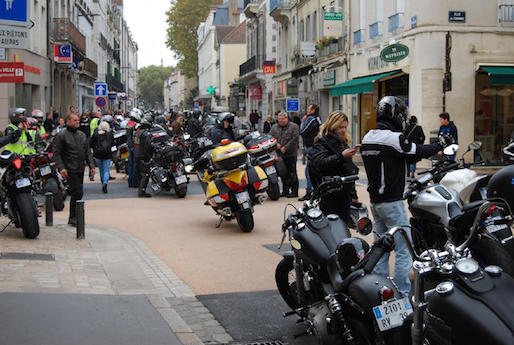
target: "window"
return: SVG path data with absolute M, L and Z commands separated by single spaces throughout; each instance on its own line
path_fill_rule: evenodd
M 276 35 L 272 35 L 272 41 L 275 42 L 276 40 Z
M 299 28 L 300 32 L 300 41 L 304 41 L 304 21 L 302 20 L 301 19 Z
M 310 16 L 311 15 L 307 16 L 305 26 L 305 32 L 306 30 L 305 39 L 307 41 L 311 41 L 311 36 L 310 32 L 311 28 L 311 20 Z
M 272 53 L 276 53 L 276 48 L 274 45 L 272 48 Z
M 315 41 L 318 39 L 317 34 L 317 11 L 315 11 L 313 15 L 312 24 L 312 40 Z

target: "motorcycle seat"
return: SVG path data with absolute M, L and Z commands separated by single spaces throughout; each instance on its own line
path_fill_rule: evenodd
M 463 228 L 470 228 L 472 225 L 477 212 L 480 207 L 486 200 L 481 200 L 464 205 L 460 212 L 455 216 L 450 219 L 449 223 L 450 227 L 458 229 Z

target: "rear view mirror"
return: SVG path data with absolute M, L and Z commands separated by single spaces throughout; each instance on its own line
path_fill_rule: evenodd
M 454 144 L 450 145 L 443 150 L 444 155 L 448 156 L 452 156 L 453 155 L 458 151 L 459 147 L 457 144 Z
M 475 141 L 471 143 L 468 146 L 468 150 L 472 150 L 474 151 L 479 150 L 482 146 L 482 142 L 480 141 Z
M 366 236 L 370 234 L 373 229 L 373 225 L 371 220 L 369 218 L 365 217 L 361 218 L 360 218 L 357 223 L 357 230 L 361 235 Z
M 191 136 L 190 135 L 186 133 L 186 134 L 183 135 L 184 140 L 189 140 Z

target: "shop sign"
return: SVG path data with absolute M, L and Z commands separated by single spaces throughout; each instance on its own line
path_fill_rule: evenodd
M 73 57 L 71 44 L 67 43 L 67 44 L 54 43 L 54 61 L 58 63 L 73 63 Z
M 263 74 L 275 74 L 276 72 L 276 66 L 275 61 L 271 60 L 269 61 L 264 61 L 263 64 L 262 71 L 263 69 Z
M 0 83 L 24 83 L 24 62 L 0 62 Z
M 328 36 L 339 37 L 343 35 L 343 16 L 342 12 L 324 12 L 324 36 Z
M 372 71 L 374 70 L 378 70 L 389 66 L 389 63 L 388 63 L 383 60 L 382 60 L 381 56 L 375 56 L 373 57 L 369 57 L 368 60 L 368 70 Z
M 332 86 L 336 84 L 336 71 L 334 70 L 333 70 L 323 73 L 323 86 Z
M 32 66 L 25 64 L 24 67 L 25 72 L 31 73 L 36 75 L 40 75 L 41 74 L 41 70 L 38 68 L 34 66 Z
M 251 92 L 251 99 L 254 100 L 262 100 L 262 87 L 259 82 L 255 84 L 253 84 L 250 86 Z
M 0 25 L 0 47 L 5 48 L 25 49 L 29 49 L 30 45 L 29 34 L 29 29 L 24 27 Z
M 449 22 L 465 23 L 466 21 L 466 12 L 464 11 L 449 11 Z
M 386 62 L 397 62 L 404 59 L 405 58 L 409 55 L 409 49 L 408 47 L 404 45 L 399 43 L 389 45 L 382 50 L 380 55 L 382 60 Z

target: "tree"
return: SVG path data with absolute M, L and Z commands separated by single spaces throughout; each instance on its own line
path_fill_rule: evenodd
M 210 6 L 220 3 L 220 0 L 177 0 L 176 2 L 172 2 L 170 10 L 167 13 L 168 30 L 167 31 L 167 45 L 174 53 L 175 57 L 179 62 L 178 66 L 183 74 L 191 78 L 197 76 L 198 68 L 198 61 L 197 48 L 198 44 L 197 35 L 197 30 L 199 25 L 208 15 Z
M 164 67 L 152 65 L 147 67 L 142 68 L 138 71 L 139 77 L 138 85 L 140 89 L 140 96 L 144 103 L 151 107 L 156 105 L 163 106 L 163 93 L 164 81 L 168 79 L 173 70 L 173 67 Z

